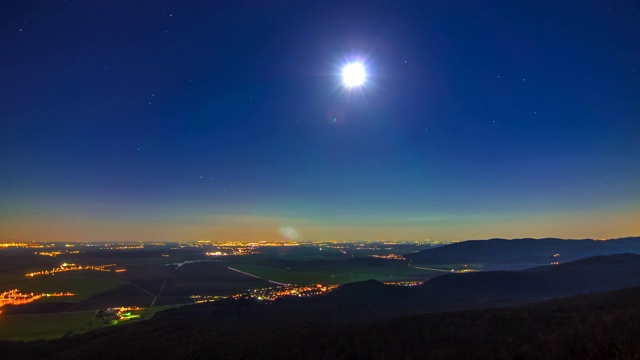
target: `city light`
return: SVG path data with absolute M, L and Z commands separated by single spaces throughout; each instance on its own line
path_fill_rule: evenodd
M 13 289 L 0 293 L 0 308 L 1 308 L 7 305 L 21 305 L 30 303 L 40 299 L 44 297 L 53 297 L 70 296 L 74 296 L 75 294 L 69 292 L 47 293 L 36 294 L 32 293 L 23 293 L 17 289 Z
M 92 265 L 82 266 L 74 264 L 63 263 L 59 267 L 48 270 L 44 270 L 25 274 L 25 277 L 33 277 L 49 275 L 53 275 L 57 273 L 72 271 L 82 271 L 87 270 L 94 271 L 109 272 L 113 271 L 118 272 L 125 271 L 125 269 L 117 269 L 113 270 L 108 268 L 117 266 L 113 264 L 90 266 Z

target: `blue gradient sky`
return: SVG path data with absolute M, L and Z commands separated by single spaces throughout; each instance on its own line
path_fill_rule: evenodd
M 452 1 L 417 2 L 401 1 L 235 2 L 223 5 L 219 2 L 127 1 L 4 1 L 0 34 L 0 240 L 112 241 L 191 240 L 271 240 L 283 238 L 278 229 L 284 225 L 297 229 L 301 240 L 458 239 L 501 237 L 616 237 L 640 234 L 640 4 L 634 1 Z M 341 87 L 340 67 L 353 58 L 363 61 L 370 72 L 366 86 L 350 91 Z

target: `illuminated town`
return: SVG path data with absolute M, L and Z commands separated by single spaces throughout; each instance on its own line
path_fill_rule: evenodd
M 383 283 L 386 285 L 397 286 L 403 286 L 407 287 L 418 286 L 424 284 L 424 282 L 422 281 L 388 281 Z
M 274 301 L 279 298 L 286 297 L 310 297 L 327 293 L 339 287 L 339 285 L 328 285 L 316 284 L 314 285 L 290 285 L 251 290 L 244 293 L 226 296 L 216 295 L 218 296 L 196 295 L 190 296 L 196 303 L 213 302 L 226 299 L 237 299 L 250 298 L 262 301 Z
M 125 250 L 144 249 L 145 244 L 141 243 L 118 243 L 114 244 L 109 243 L 105 244 L 101 248 L 101 250 Z
M 58 251 L 47 251 L 35 252 L 36 255 L 52 257 L 56 257 L 60 255 L 77 254 L 81 252 L 77 250 L 72 251 L 66 250 L 59 251 L 61 250 L 56 250 Z
M 116 266 L 116 264 L 100 265 L 93 266 L 91 265 L 84 266 L 73 264 L 63 263 L 58 267 L 50 270 L 46 270 L 35 272 L 25 274 L 25 277 L 33 277 L 49 275 L 54 275 L 57 273 L 73 271 L 81 271 L 88 270 L 92 271 L 111 272 L 111 271 L 120 272 L 124 271 L 124 269 L 109 269 Z
M 295 297 L 310 297 L 323 294 L 332 291 L 339 287 L 339 285 L 328 285 L 317 284 L 313 285 L 295 286 L 276 287 L 260 289 L 255 289 L 250 293 L 250 297 L 255 298 L 259 300 L 272 301 L 282 297 L 286 297 L 290 296 Z
M 456 270 L 457 269 L 451 269 L 450 272 L 459 273 L 467 273 L 474 272 L 478 271 L 476 269 L 468 268 L 464 264 L 465 268 Z
M 98 310 L 95 316 L 101 319 L 103 322 L 108 323 L 115 325 L 122 321 L 130 320 L 134 319 L 138 319 L 142 317 L 140 312 L 145 309 L 140 307 L 134 306 L 130 306 L 128 307 L 117 307 L 109 308 L 106 310 Z
M 403 256 L 394 254 L 389 254 L 387 255 L 371 255 L 371 257 L 376 258 L 386 259 L 393 260 L 406 260 Z
M 55 246 L 55 244 L 47 243 L 39 243 L 35 242 L 27 243 L 15 243 L 11 242 L 13 243 L 0 243 L 0 249 L 5 248 L 40 248 L 51 247 Z
M 49 293 L 33 294 L 35 293 L 23 293 L 18 289 L 14 289 L 0 293 L 0 308 L 9 305 L 22 305 L 30 303 L 38 300 L 44 297 L 53 297 L 70 296 L 74 296 L 74 294 L 69 292 Z M 2 313 L 1 309 L 0 313 Z
M 325 294 L 334 290 L 338 289 L 341 285 L 332 285 L 314 284 L 312 285 L 292 285 L 272 287 L 252 290 L 239 294 L 225 296 L 221 295 L 194 295 L 189 297 L 197 303 L 213 302 L 228 299 L 245 299 L 250 298 L 262 301 L 274 301 L 280 298 L 291 297 L 296 297 L 305 298 Z M 393 286 L 402 286 L 409 287 L 422 285 L 424 281 L 388 281 L 383 284 Z

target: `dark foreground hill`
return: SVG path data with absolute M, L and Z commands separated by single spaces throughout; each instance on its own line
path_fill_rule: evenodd
M 520 307 L 367 319 L 353 319 L 341 322 L 293 321 L 289 325 L 261 323 L 259 316 L 254 324 L 246 323 L 232 331 L 225 327 L 219 328 L 214 317 L 193 321 L 169 317 L 45 343 L 0 343 L 3 359 L 154 359 L 460 359 L 632 359 L 640 356 L 640 343 L 636 337 L 640 332 L 640 287 L 623 290 L 559 299 Z M 255 310 L 256 305 L 244 303 L 236 309 L 238 315 Z
M 350 284 L 325 296 L 308 299 L 284 299 L 271 303 L 242 300 L 188 306 L 159 313 L 151 320 L 47 342 L 21 343 L 0 343 L 1 359 L 131 359 L 402 359 L 406 358 L 457 359 L 624 359 L 640 356 L 640 306 L 640 287 L 552 300 L 528 305 L 449 312 L 431 313 L 449 308 L 475 308 L 499 304 L 490 294 L 508 295 L 510 304 L 532 301 L 531 293 L 522 285 L 524 277 L 532 277 L 536 296 L 559 287 L 544 283 L 560 279 L 567 291 L 553 293 L 560 294 L 607 289 L 639 282 L 640 255 L 622 254 L 605 257 L 598 257 L 562 265 L 509 273 L 455 274 L 439 277 L 421 287 L 409 288 L 387 286 L 375 281 Z M 482 288 L 488 289 L 474 302 L 464 302 Z M 582 288 L 590 278 L 601 286 Z M 565 281 L 572 278 L 576 286 Z
M 523 269 L 529 267 L 558 261 L 565 262 L 600 255 L 607 255 L 623 253 L 633 253 L 640 254 L 640 238 L 636 237 L 606 240 L 567 240 L 554 238 L 536 239 L 515 239 L 511 240 L 501 239 L 479 240 L 471 240 L 452 244 L 405 255 L 405 257 L 415 264 L 445 265 L 454 264 L 472 264 L 477 263 L 484 264 L 489 269 L 503 269 L 507 267 Z

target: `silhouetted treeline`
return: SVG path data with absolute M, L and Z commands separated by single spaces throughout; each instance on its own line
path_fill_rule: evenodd
M 628 359 L 640 356 L 640 306 L 640 287 L 619 291 L 579 296 L 520 307 L 394 317 L 369 320 L 361 317 L 341 322 L 329 322 L 292 320 L 290 327 L 286 321 L 271 325 L 260 315 L 269 305 L 241 302 L 227 305 L 239 323 L 234 328 L 218 326 L 213 313 L 205 313 L 200 317 L 165 316 L 148 321 L 48 342 L 30 343 L 0 343 L 3 359 L 20 358 L 63 359 L 251 359 L 527 359 Z M 289 314 L 291 320 L 296 314 Z

